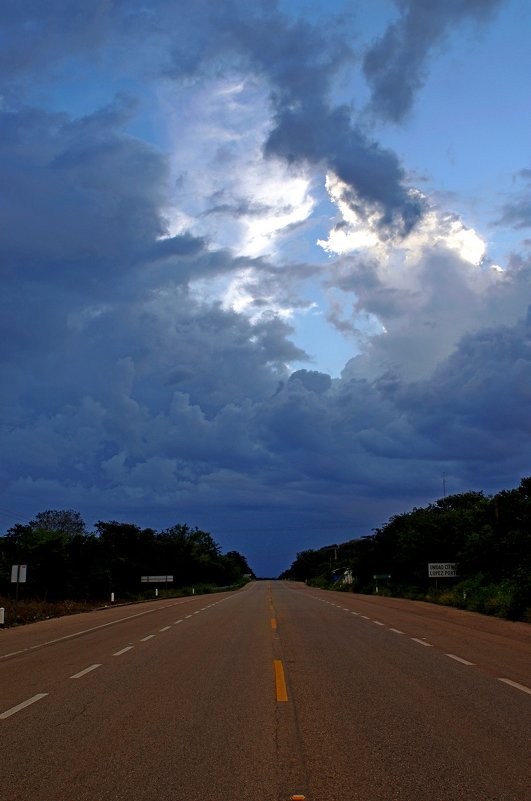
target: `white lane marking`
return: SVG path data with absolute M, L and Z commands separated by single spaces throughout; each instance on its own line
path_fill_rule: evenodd
M 181 619 L 174 621 L 174 625 L 176 625 L 183 622 L 183 620 Z
M 474 666 L 474 663 L 471 662 L 456 655 L 447 653 L 446 656 L 465 665 L 470 666 Z
M 70 676 L 71 679 L 77 679 L 100 667 L 101 663 L 99 664 L 94 664 L 88 667 L 74 675 Z
M 188 615 L 187 616 L 186 614 L 185 619 L 188 619 L 192 617 L 192 615 L 190 614 Z
M 375 620 L 372 621 L 372 622 L 377 625 L 382 626 L 386 625 L 382 622 Z
M 119 656 L 127 652 L 133 648 L 133 647 L 134 646 L 130 645 L 113 654 L 113 656 Z
M 147 610 L 115 620 L 79 631 L 48 641 L 34 645 L 16 652 L 0 655 L 0 659 L 19 654 L 53 644 L 104 628 L 113 625 L 154 612 L 177 605 L 188 602 L 192 598 L 188 598 L 184 601 L 178 601 L 177 603 L 165 605 L 165 606 Z
M 28 649 L 26 648 L 18 651 L 8 653 L 0 656 L 0 658 L 5 658 L 23 653 L 25 653 Z
M 140 640 L 141 642 L 145 642 L 156 636 L 152 634 L 150 634 Z
M 411 640 L 412 640 L 426 647 L 433 647 L 431 644 L 421 639 L 412 637 Z
M 519 690 L 531 695 L 531 688 L 527 687 L 516 682 L 506 678 L 502 678 L 498 677 L 498 680 L 511 686 Z
M 358 616 L 359 616 L 360 613 L 359 613 L 355 611 L 351 611 L 351 614 Z
M 395 633 L 399 634 L 403 634 L 404 632 L 395 628 L 390 628 L 389 630 L 394 632 Z
M 160 632 L 161 632 L 161 633 L 170 629 L 170 626 L 166 626 L 162 628 L 158 631 Z
M 369 617 L 365 615 L 361 615 L 362 618 L 366 620 L 370 620 L 370 618 Z
M 47 696 L 49 693 L 39 693 L 30 698 L 23 702 L 15 706 L 0 714 L 0 719 L 5 719 L 18 712 L 39 700 Z
M 192 614 L 195 615 L 199 614 L 200 610 L 196 611 Z

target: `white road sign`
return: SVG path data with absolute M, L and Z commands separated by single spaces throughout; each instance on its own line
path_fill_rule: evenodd
M 428 563 L 428 569 L 429 577 L 457 577 L 457 563 Z
M 11 583 L 26 583 L 27 571 L 27 565 L 21 565 L 12 565 L 11 574 Z

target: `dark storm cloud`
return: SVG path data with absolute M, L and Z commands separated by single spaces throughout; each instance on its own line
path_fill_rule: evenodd
M 379 115 L 393 122 L 399 122 L 411 110 L 416 92 L 423 86 L 428 72 L 428 59 L 434 48 L 442 43 L 455 27 L 470 19 L 480 22 L 489 18 L 504 0 L 445 0 L 439 3 L 428 0 L 395 0 L 400 13 L 398 20 L 389 26 L 383 36 L 374 43 L 365 55 L 364 70 L 366 78 L 372 90 L 372 108 Z
M 6 87 L 34 71 L 48 70 L 55 64 L 75 54 L 83 53 L 90 48 L 98 47 L 106 37 L 107 27 L 113 17 L 116 4 L 111 0 L 92 0 L 91 4 L 76 0 L 46 0 L 45 4 L 37 0 L 4 0 L 0 12 L 0 29 L 2 33 L 2 47 L 0 51 L 0 80 Z
M 346 108 L 330 109 L 325 103 L 308 105 L 301 103 L 297 109 L 282 107 L 276 114 L 276 127 L 272 132 L 267 143 L 266 152 L 284 157 L 288 162 L 308 161 L 315 164 L 321 164 L 335 173 L 351 190 L 344 193 L 344 199 L 354 210 L 367 209 L 380 211 L 380 225 L 384 230 L 391 229 L 407 234 L 422 215 L 423 203 L 408 192 L 404 185 L 404 173 L 396 155 L 372 142 L 352 123 L 350 111 Z
M 82 119 L 72 120 L 65 114 L 53 114 L 36 108 L 0 113 L 0 178 L 3 188 L 4 231 L 0 245 L 4 268 L 8 271 L 23 271 L 23 277 L 79 288 L 92 294 L 111 284 L 128 269 L 139 250 L 165 232 L 158 210 L 164 199 L 165 158 L 144 142 L 124 135 L 118 128 L 129 112 L 119 100 L 115 105 Z
M 392 389 L 393 400 L 414 426 L 418 437 L 424 436 L 433 455 L 458 465 L 463 480 L 479 486 L 493 481 L 492 464 L 496 464 L 495 476 L 526 474 L 529 470 L 529 455 L 528 446 L 531 429 L 529 406 L 531 399 L 531 309 L 526 317 L 513 325 L 486 328 L 462 338 L 452 356 L 438 367 L 430 381 Z
M 531 170 L 525 169 L 520 171 L 517 177 L 528 183 L 525 192 L 520 192 L 514 200 L 504 205 L 500 219 L 497 222 L 498 225 L 508 225 L 516 229 L 521 229 L 531 227 L 531 201 L 530 197 L 531 185 Z

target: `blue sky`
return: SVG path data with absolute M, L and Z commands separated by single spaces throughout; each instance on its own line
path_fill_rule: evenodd
M 366 534 L 390 516 L 441 496 L 443 474 L 448 492 L 509 488 L 529 473 L 531 324 L 529 98 L 531 6 L 524 0 L 483 0 L 274 3 L 149 0 L 52 0 L 46 3 L 18 0 L 0 8 L 0 172 L 1 327 L 0 522 L 5 529 L 48 508 L 80 510 L 89 528 L 99 519 L 131 521 L 161 529 L 181 521 L 207 529 L 225 550 L 239 549 L 259 574 L 275 575 L 288 566 L 298 551 Z

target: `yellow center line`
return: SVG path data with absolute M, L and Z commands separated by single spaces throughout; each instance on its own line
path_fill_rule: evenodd
M 288 699 L 283 666 L 281 660 L 274 660 L 275 679 L 276 685 L 276 695 L 277 701 L 287 701 Z
M 271 628 L 274 630 L 278 629 L 277 628 L 277 622 L 275 618 L 272 618 L 271 621 Z

